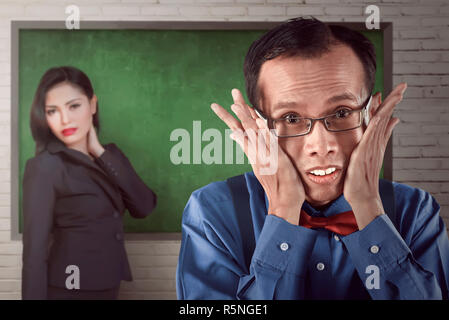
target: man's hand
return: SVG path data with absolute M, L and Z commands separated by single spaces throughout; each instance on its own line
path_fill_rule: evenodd
M 277 143 L 277 139 L 269 129 L 264 121 L 258 117 L 254 110 L 246 104 L 240 91 L 233 88 L 232 93 L 234 103 L 231 108 L 240 121 L 236 119 L 218 104 L 213 103 L 211 107 L 220 119 L 225 122 L 232 131 L 231 138 L 235 140 L 243 150 L 249 159 L 255 174 L 265 191 L 269 202 L 268 214 L 272 214 L 281 218 L 294 225 L 298 225 L 300 216 L 301 208 L 305 199 L 305 191 L 301 180 L 294 166 L 288 156 Z M 278 158 L 273 161 L 278 161 L 276 173 L 271 174 L 264 174 L 262 169 L 270 165 L 266 163 L 259 158 L 258 147 L 266 148 L 265 151 L 272 152 L 273 148 L 277 148 Z M 262 145 L 258 144 L 258 139 L 262 139 Z
M 87 136 L 87 147 L 89 154 L 90 154 L 96 158 L 100 157 L 105 150 L 104 149 L 100 143 L 97 136 L 94 125 L 92 124 Z
M 383 161 L 385 149 L 394 127 L 399 123 L 399 119 L 392 117 L 394 107 L 402 100 L 403 94 L 407 86 L 405 83 L 400 83 L 381 104 L 380 92 L 373 97 L 371 119 L 367 128 L 363 135 L 362 139 L 352 153 L 345 179 L 344 186 L 344 196 L 351 206 L 353 211 L 360 231 L 378 216 L 384 213 L 384 210 L 379 193 L 379 176 Z

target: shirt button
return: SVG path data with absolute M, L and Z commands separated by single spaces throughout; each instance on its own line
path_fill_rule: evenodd
M 120 217 L 119 216 L 119 215 L 118 211 L 114 211 L 113 217 L 116 218 Z
M 116 239 L 120 241 L 120 240 L 124 239 L 123 238 L 122 234 L 118 233 L 116 235 Z
M 377 254 L 379 251 L 379 247 L 376 245 L 374 245 L 370 247 L 370 252 L 374 254 Z
M 335 234 L 334 237 L 334 238 L 336 241 L 340 241 L 340 240 L 339 236 Z
M 283 251 L 287 251 L 289 248 L 289 247 L 288 243 L 284 242 L 280 245 L 280 249 Z
M 320 264 L 319 262 L 316 266 L 317 270 L 321 271 L 324 270 L 325 266 L 324 264 L 320 262 Z

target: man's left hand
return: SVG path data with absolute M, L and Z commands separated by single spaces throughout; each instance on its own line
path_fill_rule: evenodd
M 379 192 L 379 177 L 387 144 L 391 136 L 394 127 L 399 123 L 399 119 L 392 117 L 394 107 L 402 100 L 404 92 L 407 87 L 406 83 L 401 83 L 390 93 L 382 104 L 381 99 L 380 92 L 373 96 L 372 106 L 370 114 L 371 119 L 361 140 L 352 153 L 349 163 L 344 183 L 344 196 L 351 206 L 353 210 L 358 226 L 359 230 L 361 230 L 377 217 L 385 213 L 382 204 Z

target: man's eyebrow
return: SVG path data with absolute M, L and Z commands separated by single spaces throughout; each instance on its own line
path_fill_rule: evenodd
M 72 99 L 66 102 L 65 105 L 67 105 L 79 99 L 82 99 L 80 98 L 76 98 Z M 58 106 L 52 105 L 47 105 L 44 107 L 49 108 L 55 108 Z
M 341 94 L 340 94 L 330 97 L 327 101 L 328 104 L 330 104 L 338 102 L 345 100 L 350 100 L 357 104 L 361 104 L 362 102 L 356 96 L 349 92 L 345 92 Z

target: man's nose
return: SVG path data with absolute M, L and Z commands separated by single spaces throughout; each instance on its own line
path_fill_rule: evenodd
M 305 146 L 304 144 L 305 151 L 309 156 L 318 157 L 316 156 L 324 157 L 329 154 L 336 153 L 338 146 L 336 140 L 335 133 L 331 132 L 326 129 L 325 124 L 321 121 L 316 121 L 313 126 L 310 133 L 308 135 L 304 136 L 305 140 Z

